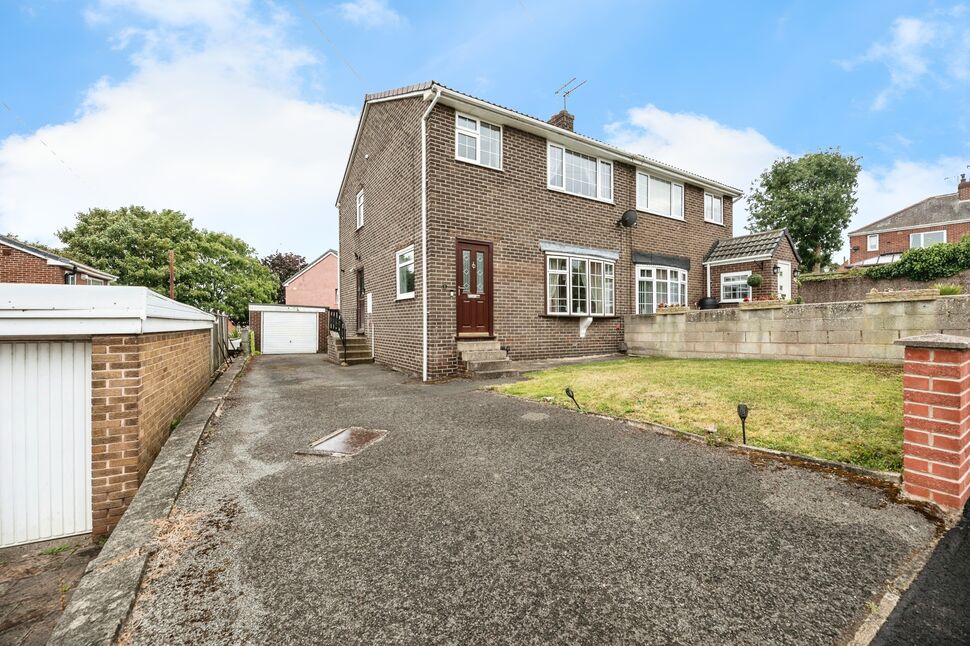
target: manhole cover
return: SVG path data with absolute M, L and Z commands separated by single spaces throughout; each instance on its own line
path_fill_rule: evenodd
M 369 446 L 379 441 L 386 435 L 387 431 L 378 429 L 369 429 L 361 427 L 352 427 L 344 429 L 339 429 L 333 433 L 311 444 L 309 448 L 296 453 L 311 455 L 336 456 L 343 457 L 355 455 Z

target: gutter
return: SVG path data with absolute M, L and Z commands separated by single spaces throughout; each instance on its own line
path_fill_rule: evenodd
M 421 119 L 421 183 L 421 227 L 422 249 L 422 377 L 423 382 L 428 382 L 428 289 L 429 283 L 427 269 L 427 119 L 441 97 L 442 89 L 433 85 L 431 89 L 427 90 L 422 96 L 423 100 L 430 102 Z M 432 90 L 434 94 L 432 99 Z

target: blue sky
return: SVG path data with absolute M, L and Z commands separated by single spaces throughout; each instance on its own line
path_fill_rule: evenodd
M 689 2 L 542 2 L 538 0 L 450 3 L 387 1 L 245 0 L 11 0 L 0 5 L 0 198 L 0 230 L 47 242 L 81 210 L 133 203 L 184 210 L 202 226 L 235 232 L 263 253 L 279 248 L 313 256 L 336 243 L 334 199 L 363 94 L 432 78 L 452 87 L 545 118 L 561 107 L 554 89 L 573 76 L 589 81 L 569 101 L 579 131 L 747 189 L 775 157 L 835 146 L 862 159 L 858 225 L 929 195 L 952 191 L 970 159 L 970 8 L 957 3 L 869 2 L 711 3 Z M 743 232 L 743 204 L 735 231 Z

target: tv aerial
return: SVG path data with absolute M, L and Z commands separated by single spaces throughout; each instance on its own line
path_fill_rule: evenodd
M 577 78 L 573 77 L 559 88 L 554 94 L 558 96 L 562 96 L 563 102 L 563 110 L 566 110 L 566 102 L 569 95 L 584 85 L 588 81 L 586 80 L 576 83 Z

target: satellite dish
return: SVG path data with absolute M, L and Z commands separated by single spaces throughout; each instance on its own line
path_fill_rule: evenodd
M 625 212 L 617 223 L 617 224 L 625 228 L 631 228 L 636 224 L 637 220 L 637 213 L 635 209 L 631 209 Z

